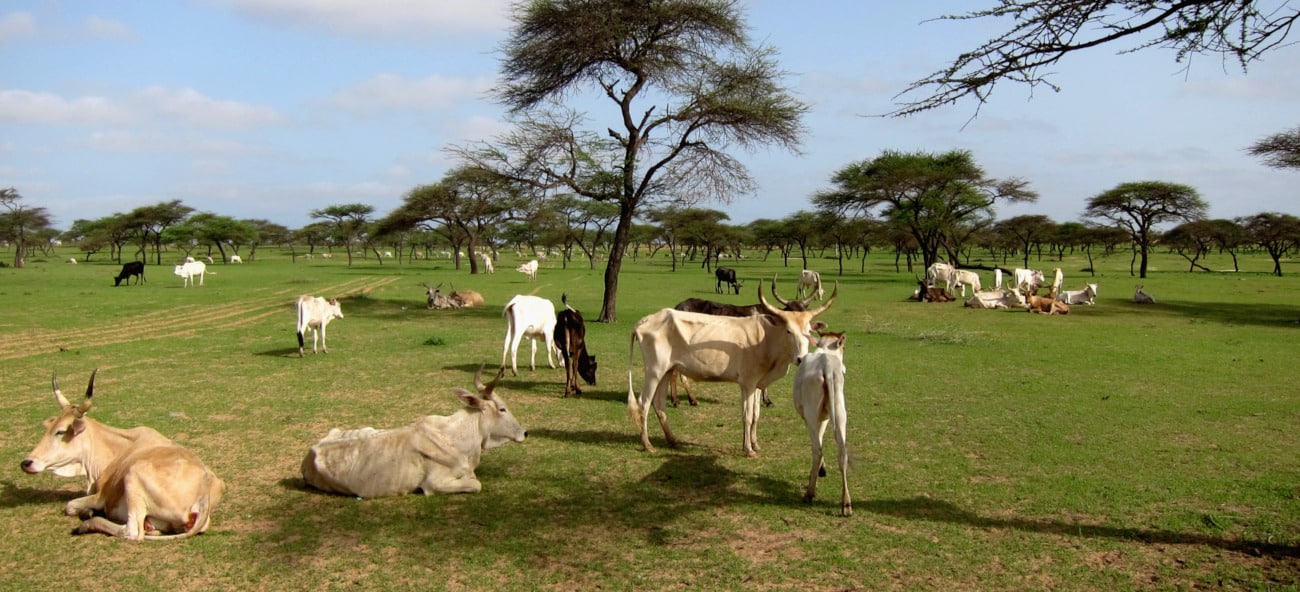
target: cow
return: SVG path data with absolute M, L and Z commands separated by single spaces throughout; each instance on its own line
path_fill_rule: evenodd
M 535 370 L 535 360 L 538 341 L 541 341 L 546 352 L 548 365 L 552 368 L 556 367 L 553 359 L 554 337 L 557 315 L 552 302 L 540 297 L 528 295 L 516 295 L 504 306 L 503 315 L 507 321 L 507 331 L 503 345 L 501 368 L 505 367 L 507 353 L 510 353 L 510 365 L 512 376 L 517 376 L 517 350 L 521 341 L 526 337 L 530 340 L 531 353 L 529 370 Z
M 829 309 L 838 294 L 838 283 L 829 299 L 817 309 L 806 311 L 783 311 L 769 304 L 762 293 L 761 279 L 757 292 L 765 314 L 746 317 L 725 317 L 665 309 L 642 318 L 637 322 L 630 339 L 628 383 L 628 407 L 630 416 L 640 432 L 643 449 L 651 453 L 655 450 L 648 437 L 648 419 L 652 405 L 669 446 L 676 447 L 677 442 L 668 425 L 664 407 L 665 396 L 675 372 L 696 381 L 732 382 L 738 384 L 742 400 L 743 450 L 747 456 L 758 456 L 757 422 L 760 413 L 759 392 L 786 374 L 790 365 L 807 354 L 814 318 Z M 643 390 L 638 398 L 633 385 L 633 356 L 639 343 L 644 366 Z
M 482 306 L 484 303 L 484 297 L 479 293 L 472 290 L 456 290 L 452 285 L 452 290 L 448 297 L 452 306 L 458 308 L 468 308 Z
M 73 265 L 77 264 L 77 260 L 73 257 L 66 260 L 67 264 L 73 264 Z
M 801 273 L 796 295 L 797 298 L 803 298 L 806 289 L 812 298 L 814 295 L 818 301 L 822 300 L 824 294 L 819 272 L 804 269 Z
M 737 280 L 736 272 L 733 268 L 725 267 L 719 267 L 715 269 L 716 284 L 715 293 L 724 294 L 724 283 L 738 295 L 742 286 L 741 282 Z
M 917 279 L 918 288 L 912 295 L 920 302 L 950 302 L 955 300 L 947 291 L 946 289 L 929 284 L 927 280 Z
M 1022 308 L 1026 305 L 1023 298 L 1018 292 L 999 290 L 985 292 L 975 292 L 969 299 L 964 302 L 964 307 L 982 309 L 997 309 Z
M 44 422 L 45 434 L 20 466 L 28 475 L 48 471 L 61 476 L 87 475 L 87 495 L 71 500 L 65 506 L 65 514 L 83 519 L 73 534 L 97 532 L 133 540 L 164 540 L 191 537 L 208 529 L 212 512 L 221 499 L 224 484 L 196 455 L 148 427 L 121 429 L 110 427 L 87 416 L 91 408 L 96 370 L 90 379 L 83 402 L 73 406 L 61 392 L 55 375 L 51 382 L 60 413 Z
M 796 410 L 804 418 L 811 446 L 812 463 L 803 499 L 806 504 L 814 500 L 818 477 L 826 476 L 822 443 L 828 423 L 833 421 L 835 438 L 838 446 L 838 462 L 842 483 L 841 516 L 852 516 L 852 507 L 848 484 L 847 414 L 844 391 L 845 368 L 843 354 L 846 337 L 844 333 L 824 332 L 819 334 L 817 351 L 806 355 L 795 372 L 793 383 L 793 397 Z
M 1040 270 L 1035 270 L 1020 268 L 1015 268 L 1012 273 L 1013 285 L 1014 289 L 1022 292 L 1027 287 L 1032 292 L 1036 292 L 1041 287 L 1045 280 L 1044 273 Z
M 1072 291 L 1066 291 L 1061 293 L 1059 299 L 1068 304 L 1081 304 L 1094 305 L 1098 289 L 1097 284 L 1093 283 L 1085 284 L 1084 290 Z
M 440 283 L 435 287 L 431 287 L 425 283 L 420 284 L 426 288 L 426 305 L 427 309 L 439 309 L 452 308 L 453 306 L 449 298 L 441 293 L 440 288 L 442 284 Z
M 194 286 L 194 279 L 197 275 L 199 281 L 198 285 L 202 287 L 206 268 L 206 264 L 200 261 L 188 261 L 181 265 L 176 265 L 174 271 L 175 275 L 182 277 L 183 281 L 183 287 Z
M 1042 297 L 1035 295 L 1028 287 L 1021 290 L 1025 300 L 1025 307 L 1028 312 L 1052 315 L 1058 314 L 1062 315 L 1069 314 L 1069 306 L 1063 302 L 1050 297 Z
M 528 276 L 530 281 L 537 281 L 538 260 L 534 259 L 520 265 L 516 269 L 517 272 L 523 273 Z
M 491 255 L 488 253 L 479 253 L 479 257 L 485 268 L 487 274 L 494 274 L 495 272 L 494 266 Z
M 951 289 L 952 272 L 956 267 L 944 262 L 935 262 L 926 268 L 925 284 L 928 286 L 937 286 L 942 280 L 946 291 Z
M 130 276 L 137 276 L 137 284 L 145 282 L 145 264 L 140 261 L 133 261 L 124 264 L 120 272 L 114 279 L 114 286 L 117 287 L 125 279 L 130 286 Z
M 955 294 L 958 288 L 960 288 L 961 297 L 966 297 L 966 287 L 970 286 L 974 294 L 982 291 L 982 287 L 980 278 L 977 272 L 963 269 L 954 269 L 950 271 L 949 279 L 949 284 L 950 288 Z
M 576 395 L 581 393 L 579 377 L 590 385 L 596 385 L 597 358 L 588 353 L 585 343 L 585 325 L 581 313 L 567 304 L 567 294 L 562 294 L 562 303 L 565 308 L 557 313 L 555 329 L 553 334 L 554 344 L 559 353 L 566 370 L 565 398 L 571 393 Z
M 310 486 L 322 491 L 365 498 L 406 495 L 418 490 L 427 496 L 436 493 L 477 493 L 483 488 L 475 473 L 484 451 L 512 442 L 524 442 L 527 432 L 510 412 L 505 403 L 494 391 L 502 377 L 503 367 L 489 384 L 481 383 L 482 366 L 473 379 L 478 395 L 460 387 L 452 390 L 465 407 L 448 416 L 428 415 L 404 427 L 378 430 L 370 427 L 350 430 L 332 429 L 308 451 L 301 464 L 303 479 Z
M 1053 269 L 1053 280 L 1049 292 L 1049 296 L 1054 299 L 1058 299 L 1063 282 L 1063 271 L 1058 267 Z
M 243 262 L 241 256 L 237 255 L 231 255 L 229 258 L 229 262 L 233 264 L 234 263 L 242 264 Z
M 1138 304 L 1156 304 L 1154 297 L 1144 291 L 1144 285 L 1137 285 L 1136 288 L 1134 298 L 1134 302 Z
M 335 298 L 326 299 L 309 295 L 301 295 L 297 300 L 297 334 L 300 358 L 304 356 L 304 332 L 310 329 L 313 335 L 313 354 L 317 353 L 317 336 L 319 336 L 321 349 L 327 354 L 326 331 L 327 325 L 335 318 L 340 319 L 344 318 L 339 300 Z

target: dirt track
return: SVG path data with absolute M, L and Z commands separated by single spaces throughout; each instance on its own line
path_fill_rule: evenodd
M 66 349 L 95 347 L 144 339 L 164 338 L 190 335 L 206 330 L 241 327 L 284 312 L 286 308 L 290 308 L 300 291 L 293 287 L 261 297 L 218 306 L 196 305 L 176 306 L 124 320 L 93 326 L 81 326 L 59 330 L 38 330 L 17 332 L 6 336 L 0 344 L 0 361 L 19 359 Z M 400 279 L 396 277 L 358 278 L 316 291 L 342 297 L 366 293 Z

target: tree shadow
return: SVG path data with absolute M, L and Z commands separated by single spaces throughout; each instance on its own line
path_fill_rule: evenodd
M 915 497 L 904 499 L 880 500 L 855 503 L 855 509 L 906 519 L 966 525 L 984 529 L 1006 529 L 1071 537 L 1101 538 L 1148 543 L 1207 546 L 1248 555 L 1281 558 L 1300 558 L 1300 547 L 1263 541 L 1235 540 L 1195 533 L 1186 533 L 1130 527 L 1119 527 L 1081 524 L 1067 521 L 1018 518 L 993 518 L 980 515 L 947 502 L 926 497 Z

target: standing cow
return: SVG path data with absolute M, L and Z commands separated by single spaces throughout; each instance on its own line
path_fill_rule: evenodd
M 647 451 L 655 451 L 648 437 L 648 419 L 652 405 L 669 446 L 676 447 L 678 442 L 668 426 L 664 399 L 676 373 L 697 381 L 732 382 L 738 384 L 742 400 L 743 449 L 747 456 L 758 456 L 757 426 L 760 410 L 759 393 L 788 372 L 789 365 L 807 355 L 814 317 L 828 310 L 838 294 L 838 284 L 830 297 L 820 308 L 809 311 L 783 311 L 769 304 L 762 293 L 760 280 L 758 295 L 763 314 L 740 318 L 716 316 L 665 309 L 640 319 L 631 334 L 628 380 L 629 385 L 628 404 L 629 414 L 640 432 L 643 448 Z M 643 390 L 638 398 L 633 385 L 633 356 L 639 343 L 644 365 Z
M 846 337 L 844 333 L 822 332 L 818 338 L 818 350 L 805 356 L 794 376 L 793 392 L 795 408 L 805 421 L 811 446 L 812 460 L 808 484 L 803 498 L 806 503 L 814 500 L 818 477 L 826 475 L 824 461 L 823 440 L 828 423 L 834 423 L 835 437 L 838 447 L 838 461 L 842 484 L 841 514 L 848 517 L 853 513 L 848 486 L 847 412 L 844 391 L 845 368 L 843 354 Z
M 301 295 L 297 301 L 297 334 L 300 357 L 304 357 L 304 332 L 311 329 L 313 336 L 313 354 L 317 353 L 317 336 L 319 336 L 321 349 L 327 354 L 326 333 L 327 325 L 335 318 L 340 319 L 344 318 L 340 303 L 337 298 L 326 299 L 309 295 Z
M 557 315 L 552 302 L 546 299 L 529 295 L 516 295 L 508 302 L 503 311 L 503 315 L 507 321 L 507 331 L 503 345 L 501 368 L 505 367 L 507 353 L 509 353 L 512 376 L 517 376 L 517 350 L 521 341 L 526 337 L 530 340 L 531 353 L 529 369 L 535 370 L 537 343 L 541 342 L 546 351 L 548 365 L 552 368 L 556 367 L 553 359 L 554 337 Z
M 738 295 L 742 284 L 737 279 L 736 273 L 733 268 L 725 267 L 717 267 L 715 271 L 716 282 L 715 293 L 724 293 L 724 284 L 726 285 Z
M 420 490 L 425 496 L 437 493 L 477 493 L 483 488 L 475 473 L 483 452 L 510 442 L 523 442 L 528 434 L 494 390 L 502 377 L 503 367 L 491 383 L 482 384 L 480 367 L 473 380 L 480 397 L 460 387 L 453 391 L 465 406 L 449 416 L 426 416 L 405 427 L 379 430 L 368 428 L 349 430 L 333 429 L 309 450 L 301 465 L 302 476 L 308 485 L 323 491 L 366 498 L 403 495 Z
M 806 269 L 801 271 L 796 297 L 801 299 L 804 298 L 805 291 L 809 294 L 809 298 L 815 297 L 818 301 L 822 300 L 824 293 L 819 273 L 815 271 Z
M 589 355 L 585 343 L 585 324 L 580 312 L 567 305 L 567 294 L 562 294 L 562 303 L 565 308 L 557 313 L 553 339 L 555 346 L 559 351 L 566 373 L 565 398 L 571 393 L 580 394 L 579 378 L 594 386 L 596 382 L 597 363 L 595 356 Z
M 198 285 L 202 287 L 206 268 L 206 264 L 200 261 L 187 260 L 183 265 L 175 265 L 174 274 L 183 278 L 183 287 L 194 286 L 194 277 L 198 276 Z
M 527 275 L 530 281 L 537 281 L 537 274 L 539 265 L 538 260 L 534 259 L 520 265 L 516 269 L 516 271 Z
M 114 279 L 114 287 L 118 286 L 125 279 L 130 286 L 130 276 L 137 276 L 137 284 L 145 282 L 145 266 L 143 262 L 137 261 L 133 261 L 124 264 L 121 271 Z

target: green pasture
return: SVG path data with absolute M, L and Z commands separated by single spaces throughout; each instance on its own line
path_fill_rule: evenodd
M 670 422 L 684 446 L 669 450 L 655 421 L 650 422 L 657 453 L 644 453 L 627 412 L 629 333 L 639 317 L 692 296 L 749 304 L 776 273 L 783 296 L 793 296 L 799 264 L 755 254 L 732 264 L 745 282 L 741 296 L 715 296 L 713 276 L 689 261 L 674 273 L 665 258 L 627 260 L 620 281 L 617 323 L 597 325 L 604 264 L 544 262 L 536 284 L 514 271 L 515 254 L 504 255 L 495 274 L 472 276 L 443 259 L 397 264 L 370 259 L 291 262 L 287 252 L 264 248 L 247 265 L 211 265 L 203 287 L 184 289 L 170 267 L 181 254 L 164 252 L 165 266 L 148 265 L 145 285 L 112 287 L 117 263 L 30 259 L 27 269 L 0 268 L 0 514 L 0 589 L 209 590 L 1298 590 L 1300 580 L 1300 266 L 1284 261 L 1285 278 L 1272 277 L 1267 256 L 1246 256 L 1240 273 L 1188 273 L 1182 258 L 1158 254 L 1145 281 L 1130 277 L 1127 254 L 1099 260 L 1093 277 L 1082 258 L 1032 263 L 1065 269 L 1067 289 L 1099 283 L 1098 304 L 1058 317 L 910 302 L 914 273 L 894 271 L 892 254 L 876 254 L 837 277 L 833 259 L 811 260 L 828 283 L 839 280 L 839 298 L 821 319 L 847 334 L 851 517 L 839 517 L 838 473 L 833 468 L 811 505 L 800 500 L 810 461 L 806 432 L 791 403 L 789 376 L 771 388 L 776 405 L 762 411 L 759 458 L 741 454 L 740 399 L 734 384 L 697 384 L 700 406 L 669 409 Z M 298 466 L 308 447 L 332 427 L 393 427 L 458 409 L 451 388 L 469 387 L 480 364 L 493 371 L 501 359 L 503 302 L 519 292 L 560 300 L 561 292 L 588 318 L 587 339 L 599 362 L 599 384 L 565 400 L 562 370 L 528 370 L 524 345 L 519 377 L 506 377 L 498 391 L 529 430 L 528 441 L 488 451 L 480 468 L 481 494 L 359 500 L 304 489 Z M 99 368 L 93 416 L 112 426 L 148 425 L 195 451 L 228 485 L 209 532 L 184 542 L 138 543 L 71 534 L 76 519 L 61 514 L 84 481 L 23 473 L 18 465 L 42 434 L 41 421 L 56 411 L 49 378 L 57 371 L 63 392 L 78 400 L 93 368 Z M 341 297 L 345 318 L 329 326 L 330 353 L 298 359 L 292 301 L 301 293 Z M 426 311 L 421 281 L 479 290 L 489 303 L 482 309 Z M 1131 302 L 1138 282 L 1159 301 L 1152 307 Z M 1206 264 L 1215 270 L 1232 267 L 1225 255 Z

